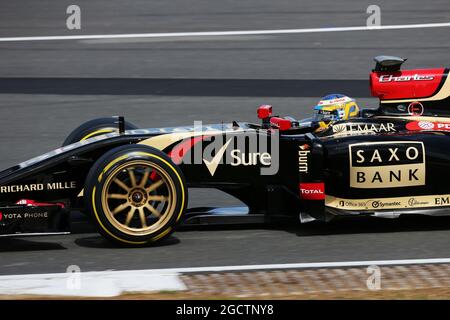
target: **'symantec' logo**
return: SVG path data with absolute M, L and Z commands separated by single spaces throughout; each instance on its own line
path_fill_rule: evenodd
M 350 186 L 354 188 L 388 188 L 425 185 L 425 150 L 422 142 L 397 141 L 393 142 L 358 143 L 349 145 L 350 173 Z

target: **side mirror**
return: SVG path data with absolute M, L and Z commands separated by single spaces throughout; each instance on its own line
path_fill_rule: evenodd
M 257 110 L 257 114 L 258 118 L 262 120 L 262 128 L 266 129 L 270 128 L 270 120 L 272 116 L 272 106 L 270 105 L 260 105 Z
M 258 118 L 262 120 L 262 129 L 276 128 L 282 131 L 290 129 L 292 126 L 292 121 L 288 119 L 277 117 L 279 116 L 273 116 L 272 111 L 272 106 L 270 105 L 260 105 L 257 110 L 257 114 Z
M 258 118 L 263 120 L 272 116 L 272 106 L 270 105 L 260 105 L 257 110 L 257 114 Z

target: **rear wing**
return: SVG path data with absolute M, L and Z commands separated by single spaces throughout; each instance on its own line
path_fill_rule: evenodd
M 407 59 L 397 57 L 393 56 L 378 56 L 373 59 L 376 63 L 376 67 L 371 71 L 376 72 L 381 72 L 385 71 L 390 72 L 400 71 L 401 66 Z

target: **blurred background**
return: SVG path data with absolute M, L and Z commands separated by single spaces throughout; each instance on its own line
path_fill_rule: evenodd
M 376 107 L 377 101 L 370 98 L 367 79 L 373 64 L 372 58 L 379 54 L 394 55 L 408 58 L 405 68 L 450 66 L 450 45 L 449 28 L 426 28 L 420 29 L 362 31 L 269 35 L 192 37 L 0 42 L 0 167 L 5 167 L 59 146 L 70 131 L 82 122 L 98 116 L 122 115 L 142 128 L 190 124 L 195 120 L 202 120 L 206 123 L 235 120 L 256 121 L 255 111 L 258 104 L 273 104 L 276 113 L 300 118 L 308 116 L 319 97 L 331 93 L 340 92 L 357 98 L 361 107 Z M 381 8 L 381 25 L 434 23 L 450 21 L 450 6 L 447 0 L 430 0 L 425 4 L 418 0 L 379 1 L 327 0 L 308 1 L 290 0 L 213 1 L 209 0 L 143 0 L 127 1 L 115 0 L 77 1 L 45 0 L 39 1 L 20 0 L 0 2 L 0 37 L 76 35 L 286 29 L 364 26 L 370 14 L 366 13 L 368 6 L 374 4 Z M 73 3 L 81 8 L 81 30 L 68 30 L 66 9 Z
M 366 11 L 369 5 L 378 5 L 381 10 L 381 25 L 400 25 L 450 22 L 450 5 L 448 0 L 359 0 L 320 0 L 312 1 L 290 0 L 94 0 L 17 0 L 0 2 L 0 168 L 5 168 L 60 146 L 68 134 L 82 122 L 101 116 L 121 115 L 140 127 L 160 127 L 192 124 L 194 120 L 202 120 L 205 124 L 231 120 L 256 121 L 256 107 L 261 104 L 272 104 L 276 114 L 303 118 L 311 115 L 313 107 L 322 96 L 332 93 L 342 93 L 356 98 L 360 108 L 377 107 L 377 100 L 370 97 L 368 82 L 369 71 L 375 66 L 372 57 L 383 54 L 409 58 L 403 68 L 450 67 L 450 28 L 429 28 L 267 35 L 32 41 L 1 42 L 8 37 L 99 35 L 145 33 L 260 30 L 365 26 L 370 15 Z M 295 232 L 253 230 L 244 234 L 238 231 L 211 232 L 207 235 L 186 232 L 181 234 L 182 244 L 168 248 L 150 248 L 159 259 L 142 258 L 146 251 L 103 250 L 101 255 L 94 250 L 100 240 L 74 243 L 72 238 L 60 239 L 64 249 L 59 256 L 52 252 L 44 258 L 39 251 L 25 255 L 12 253 L 2 267 L 3 272 L 61 272 L 74 260 L 85 269 L 170 267 L 182 265 L 187 266 L 365 259 L 440 257 L 448 253 L 448 230 L 438 221 L 427 230 L 423 222 L 400 226 L 383 222 L 376 227 L 372 224 L 341 228 L 339 233 L 329 235 L 327 229 L 299 238 Z M 190 206 L 208 204 L 222 205 L 235 204 L 235 200 L 216 192 L 197 191 L 190 196 Z M 77 4 L 81 10 L 81 29 L 69 30 L 66 25 L 68 5 Z M 242 246 L 243 240 L 251 250 L 245 251 Z M 46 260 L 36 267 L 32 261 Z

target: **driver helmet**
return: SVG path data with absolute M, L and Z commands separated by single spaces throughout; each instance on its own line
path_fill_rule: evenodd
M 319 131 L 326 129 L 333 122 L 341 120 L 345 120 L 359 115 L 359 109 L 354 99 L 342 94 L 329 94 L 331 95 L 324 96 L 314 108 L 314 114 L 313 121 L 319 123 Z

